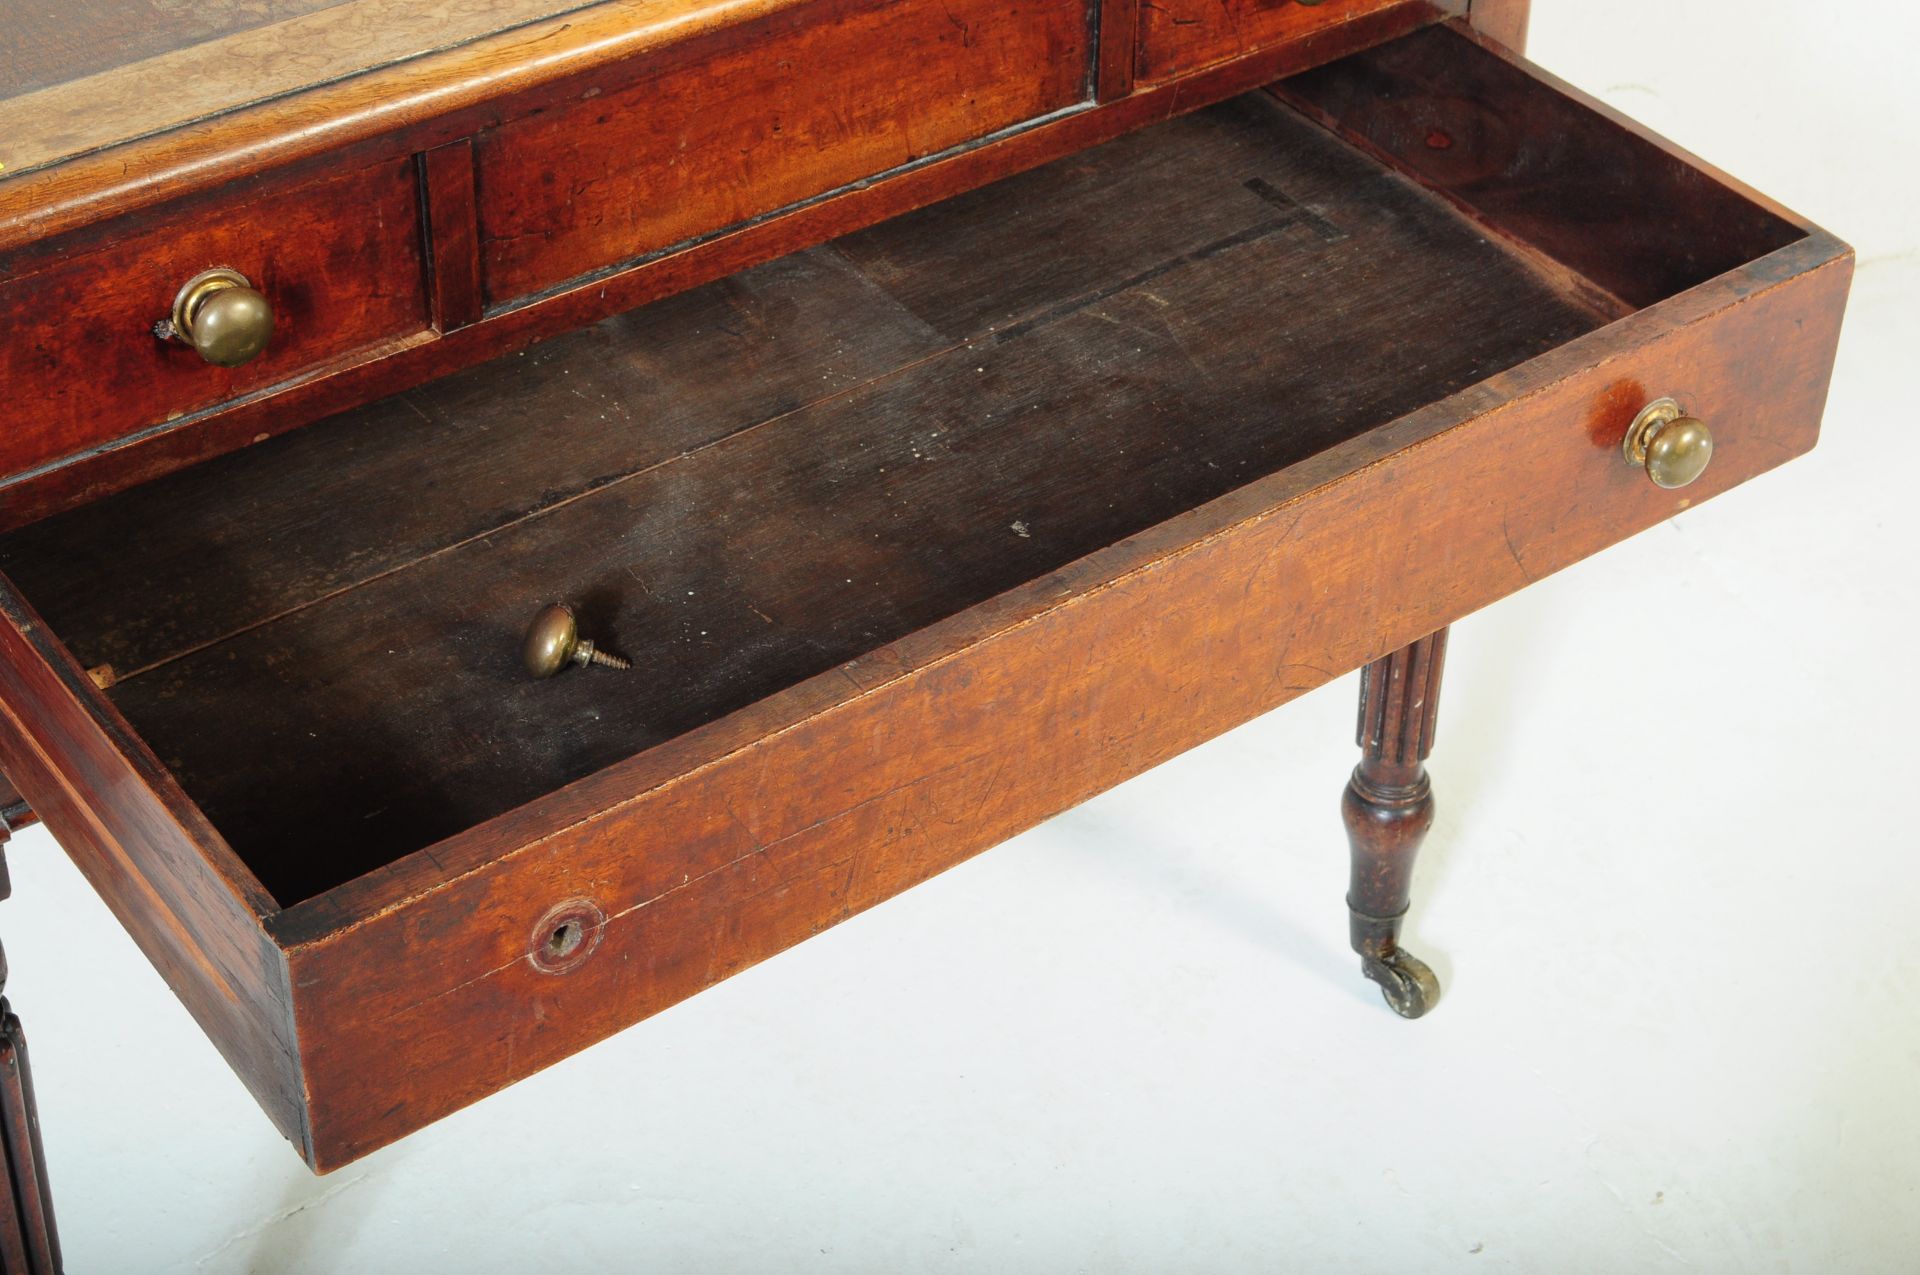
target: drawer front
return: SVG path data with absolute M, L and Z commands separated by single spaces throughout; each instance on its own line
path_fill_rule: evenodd
M 404 158 L 291 188 L 226 192 L 105 238 L 103 245 L 0 281 L 0 308 L 9 329 L 0 346 L 0 383 L 6 386 L 6 429 L 0 432 L 0 474 L 18 473 L 288 381 L 351 352 L 426 327 L 418 193 L 414 161 Z M 274 335 L 264 352 L 238 368 L 215 367 L 183 342 L 157 338 L 153 327 L 168 317 L 182 284 L 211 267 L 232 267 L 266 296 L 274 311 Z
M 1089 93 L 1091 46 L 1088 0 L 912 0 L 908 3 L 815 5 L 769 29 L 735 37 L 614 92 L 590 85 L 573 104 L 509 123 L 480 136 L 476 154 L 485 292 L 495 305 L 709 234 L 1081 102 Z
M 1137 75 L 1141 83 L 1153 83 L 1189 74 L 1220 62 L 1279 43 L 1301 39 L 1319 30 L 1390 9 L 1406 7 L 1405 0 L 1158 0 L 1140 5 Z

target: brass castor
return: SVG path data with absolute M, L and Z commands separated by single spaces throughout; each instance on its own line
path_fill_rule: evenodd
M 1366 977 L 1379 984 L 1385 1001 L 1396 1013 L 1405 1018 L 1416 1019 L 1424 1015 L 1438 1002 L 1441 989 L 1437 977 L 1425 963 L 1402 949 L 1396 949 L 1381 957 L 1363 957 L 1363 971 Z
M 1431 751 L 1447 634 L 1444 629 L 1368 666 L 1362 675 L 1358 737 L 1363 755 L 1342 796 L 1342 814 L 1350 842 L 1352 873 L 1348 900 L 1352 949 L 1362 957 L 1364 975 L 1380 985 L 1387 1004 L 1404 1019 L 1421 1018 L 1439 1002 L 1441 985 L 1429 966 L 1399 947 L 1398 938 L 1409 903 L 1412 871 L 1416 855 L 1434 820 L 1434 799 L 1424 762 Z

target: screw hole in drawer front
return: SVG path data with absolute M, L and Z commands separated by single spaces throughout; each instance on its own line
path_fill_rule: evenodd
M 545 945 L 543 954 L 550 959 L 563 959 L 573 954 L 583 942 L 584 934 L 580 921 L 566 921 L 550 935 Z
M 572 899 L 557 905 L 542 916 L 533 929 L 528 956 L 534 967 L 544 973 L 561 974 L 570 972 L 586 962 L 596 951 L 603 937 L 606 917 L 601 908 L 590 900 Z

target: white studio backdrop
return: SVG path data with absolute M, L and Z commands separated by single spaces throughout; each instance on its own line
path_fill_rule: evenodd
M 1436 1014 L 1412 1024 L 1388 1014 L 1346 950 L 1339 790 L 1352 761 L 1352 678 L 1320 690 L 619 1037 L 329 1178 L 312 1179 L 43 830 L 11 845 L 16 897 L 0 907 L 15 1003 L 28 1024 L 69 1268 L 92 1272 L 473 1272 L 582 1269 L 677 1272 L 1914 1271 L 1920 1259 L 1920 957 L 1909 937 L 1920 898 L 1920 824 L 1910 813 L 1920 689 L 1904 645 L 1915 625 L 1920 453 L 1909 378 L 1920 341 L 1915 65 L 1920 6 L 1742 0 L 1536 0 L 1534 58 L 1854 242 L 1861 260 L 1823 443 L 1814 454 L 1457 625 L 1433 770 L 1442 813 L 1422 860 L 1409 938 L 1448 985 Z M 1651 693 L 1652 664 L 1684 661 L 1689 682 Z M 1647 782 L 1666 767 L 1685 768 L 1686 784 Z

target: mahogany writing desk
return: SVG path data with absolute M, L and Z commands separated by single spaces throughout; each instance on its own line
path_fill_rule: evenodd
M 309 1164 L 331 1170 L 675 1002 L 1231 726 L 1361 667 L 1360 765 L 1346 793 L 1353 944 L 1395 1011 L 1416 1018 L 1439 994 L 1430 971 L 1396 944 L 1414 852 L 1432 816 L 1425 771 L 1451 621 L 1809 448 L 1816 437 L 1852 262 L 1845 245 L 1520 60 L 1525 5 L 1359 0 L 653 0 L 442 5 L 363 0 L 169 6 L 100 2 L 31 20 L 0 70 L 0 375 L 0 766 L 19 790 L 7 820 L 43 818 Z M 58 1265 L 16 1023 L 0 1051 L 14 1220 L 6 1260 L 34 1270 Z M 548 603 L 570 603 L 582 636 L 633 665 L 531 677 L 521 659 L 527 622 Z

